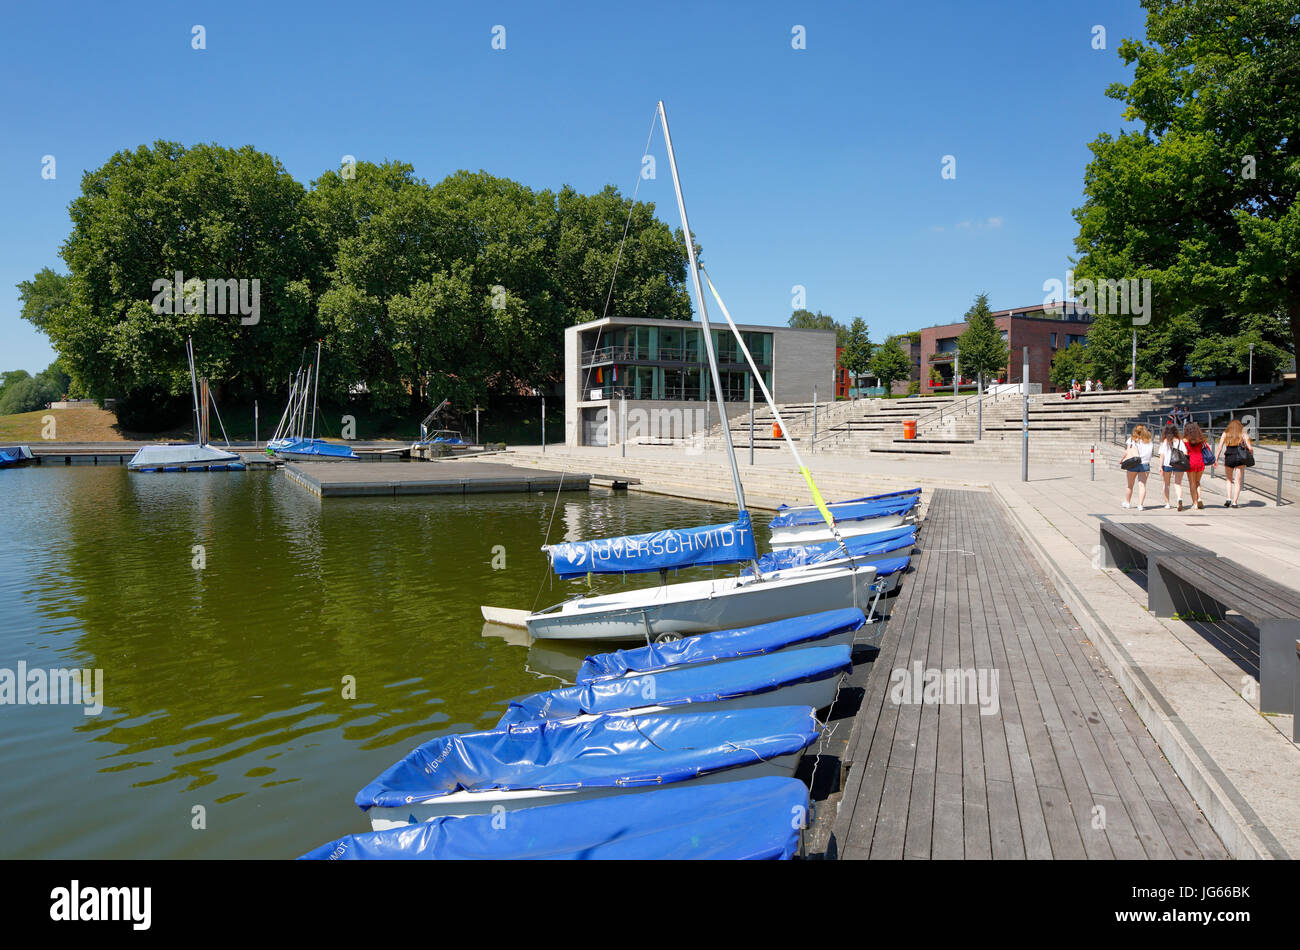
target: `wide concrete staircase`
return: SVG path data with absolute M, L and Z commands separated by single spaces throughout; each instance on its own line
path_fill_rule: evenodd
M 1011 462 L 1021 457 L 1023 398 L 1017 392 L 977 396 L 841 402 L 817 408 L 815 431 L 811 405 L 779 407 L 789 433 L 805 454 L 824 453 L 845 456 L 1001 461 Z M 1036 394 L 1029 397 L 1030 458 L 1035 461 L 1086 462 L 1094 443 L 1102 453 L 1103 435 L 1133 423 L 1164 415 L 1176 405 L 1184 405 L 1194 412 L 1226 412 L 1256 400 L 1277 387 L 1268 385 L 1100 392 L 1085 394 L 1077 400 L 1064 400 L 1060 394 Z M 782 443 L 772 435 L 772 415 L 767 410 L 756 414 L 755 448 L 778 449 Z M 739 449 L 748 449 L 748 420 L 743 418 L 732 425 L 732 443 Z M 705 448 L 722 449 L 720 426 L 715 426 L 704 441 Z M 905 420 L 917 421 L 915 439 L 904 438 Z

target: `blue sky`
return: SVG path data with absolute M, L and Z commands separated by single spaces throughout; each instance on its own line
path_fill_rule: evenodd
M 1041 302 L 1045 279 L 1064 279 L 1091 139 L 1121 127 L 1120 106 L 1102 95 L 1108 83 L 1129 78 L 1115 51 L 1122 37 L 1141 36 L 1145 17 L 1136 0 L 861 3 L 252 3 L 224 0 L 210 3 L 11 5 L 0 38 L 3 134 L 0 138 L 0 369 L 42 370 L 54 356 L 45 338 L 19 318 L 16 285 L 46 265 L 64 270 L 58 251 L 70 228 L 66 205 L 79 193 L 80 176 L 121 150 L 159 139 L 253 146 L 275 155 L 305 185 L 350 153 L 363 160 L 402 159 L 430 182 L 462 168 L 481 169 L 536 187 L 594 191 L 611 182 L 630 195 L 657 99 L 666 101 L 692 224 L 711 275 L 738 321 L 773 325 L 789 318 L 794 285 L 805 286 L 808 309 L 868 320 L 873 338 L 960 318 L 977 292 L 988 291 L 994 309 Z M 639 189 L 665 222 L 678 223 L 661 135 L 655 134 L 660 175 Z M 195 23 L 206 27 L 206 50 L 190 48 Z M 57 178 L 40 177 L 44 155 L 55 155 Z M 940 177 L 945 154 L 956 157 L 956 179 Z M 791 48 L 794 26 L 805 27 L 806 50 Z M 491 48 L 496 25 L 505 26 L 505 50 Z M 1095 25 L 1106 28 L 1105 50 L 1093 49 Z

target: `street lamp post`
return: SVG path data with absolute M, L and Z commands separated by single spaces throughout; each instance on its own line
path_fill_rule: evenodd
M 1022 375 L 1022 481 L 1028 481 L 1028 452 L 1029 430 L 1028 405 L 1029 385 L 1029 347 L 1024 345 L 1023 350 Z
M 1253 351 L 1254 345 L 1252 341 L 1249 345 L 1249 368 L 1248 383 L 1253 386 Z

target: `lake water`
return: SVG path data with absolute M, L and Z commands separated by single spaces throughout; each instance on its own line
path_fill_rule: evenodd
M 635 494 L 547 495 L 318 499 L 272 472 L 135 474 L 118 467 L 73 466 L 0 470 L 0 669 L 102 669 L 104 711 L 91 717 L 76 705 L 0 705 L 0 858 L 292 857 L 341 834 L 369 829 L 352 799 L 358 789 L 417 744 L 440 734 L 493 727 L 513 696 L 559 685 L 591 647 L 526 645 L 523 632 L 484 626 L 478 606 L 545 607 L 585 588 L 585 581 L 553 581 L 540 549 L 554 510 L 551 541 L 591 538 L 730 520 L 735 509 Z M 505 569 L 492 568 L 496 545 L 504 547 Z M 597 587 L 614 590 L 623 579 L 602 578 Z M 348 676 L 355 682 L 355 700 L 343 697 Z M 627 582 L 643 587 L 658 582 L 651 576 Z

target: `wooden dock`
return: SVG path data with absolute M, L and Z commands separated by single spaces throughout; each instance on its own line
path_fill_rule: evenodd
M 496 492 L 588 491 L 591 476 L 587 474 L 565 473 L 518 467 L 500 463 L 475 461 L 413 462 L 377 466 L 372 462 L 298 462 L 286 464 L 282 470 L 288 478 L 319 497 L 356 496 L 456 495 Z
M 824 856 L 843 858 L 1226 858 L 1227 852 L 1034 559 L 1022 549 L 1021 539 L 995 498 L 984 492 L 939 489 L 933 493 L 920 538 L 921 551 L 890 610 L 842 756 L 846 774 Z M 899 701 L 902 669 L 910 680 L 916 663 L 923 669 L 998 671 L 996 712 L 982 715 L 980 704 Z

